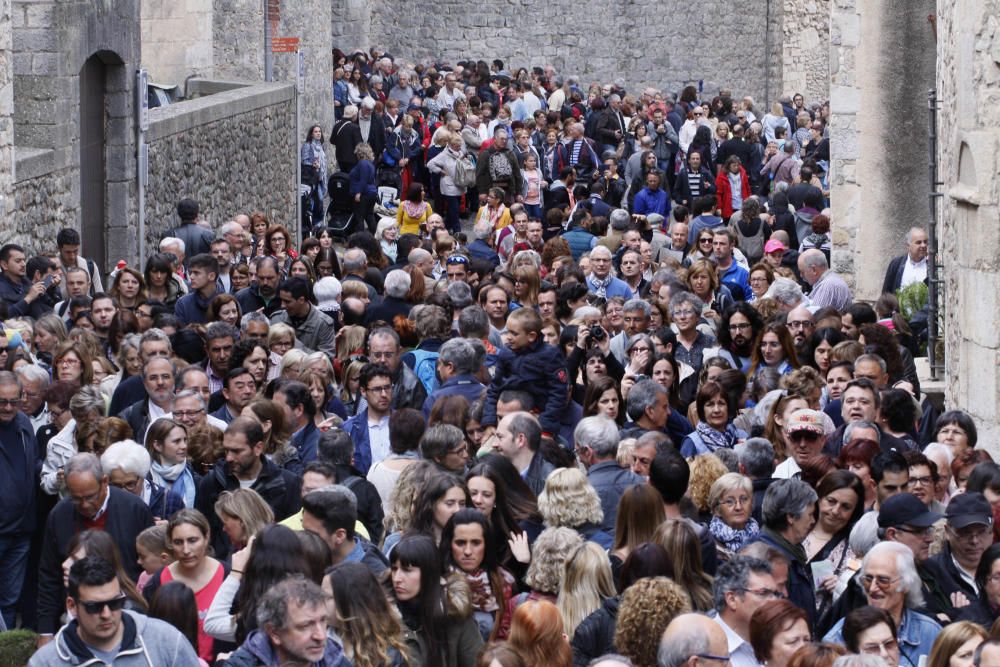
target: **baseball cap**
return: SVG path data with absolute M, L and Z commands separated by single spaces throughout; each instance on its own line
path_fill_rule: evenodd
M 928 528 L 943 516 L 928 510 L 926 505 L 911 493 L 900 493 L 891 497 L 881 504 L 878 516 L 878 525 L 883 528 L 896 527 L 903 525 L 912 526 L 916 528 Z
M 824 413 L 819 411 L 808 409 L 802 409 L 794 412 L 789 418 L 788 424 L 785 431 L 789 434 L 801 431 L 809 431 L 822 436 L 827 435 L 833 431 L 832 420 Z
M 952 528 L 959 529 L 975 524 L 992 525 L 992 506 L 982 493 L 976 492 L 966 492 L 955 496 L 950 500 L 945 515 L 949 524 Z
M 778 251 L 784 252 L 787 248 L 784 243 L 777 239 L 773 239 L 766 242 L 764 248 L 764 253 L 770 253 Z

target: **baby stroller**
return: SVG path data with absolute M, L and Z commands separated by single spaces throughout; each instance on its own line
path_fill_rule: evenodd
M 329 177 L 328 184 L 328 193 L 330 197 L 330 203 L 327 209 L 327 224 L 334 236 L 345 238 L 350 234 L 354 225 L 354 200 L 350 193 L 349 175 L 344 172 L 336 172 Z

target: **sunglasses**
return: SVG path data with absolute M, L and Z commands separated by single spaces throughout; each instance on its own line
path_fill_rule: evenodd
M 112 612 L 121 611 L 124 607 L 127 598 L 125 594 L 120 594 L 119 596 L 109 600 L 99 601 L 77 601 L 89 615 L 94 615 L 100 614 L 106 606 Z

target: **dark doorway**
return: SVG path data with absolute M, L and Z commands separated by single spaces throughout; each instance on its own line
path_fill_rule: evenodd
M 99 54 L 95 54 L 86 61 L 80 72 L 80 123 L 81 233 L 82 241 L 81 254 L 94 261 L 102 272 L 106 269 L 106 245 L 105 241 L 107 176 L 106 161 L 106 135 L 107 121 L 106 88 L 108 66 Z

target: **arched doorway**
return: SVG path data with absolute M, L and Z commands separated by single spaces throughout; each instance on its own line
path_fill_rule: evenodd
M 94 54 L 86 60 L 80 72 L 80 197 L 82 254 L 95 261 L 102 271 L 107 269 L 107 251 L 106 234 L 108 215 L 108 148 L 109 130 L 108 97 L 109 81 L 119 81 L 124 75 L 123 61 L 114 52 L 102 51 Z M 115 137 L 112 143 L 121 144 L 123 137 Z

